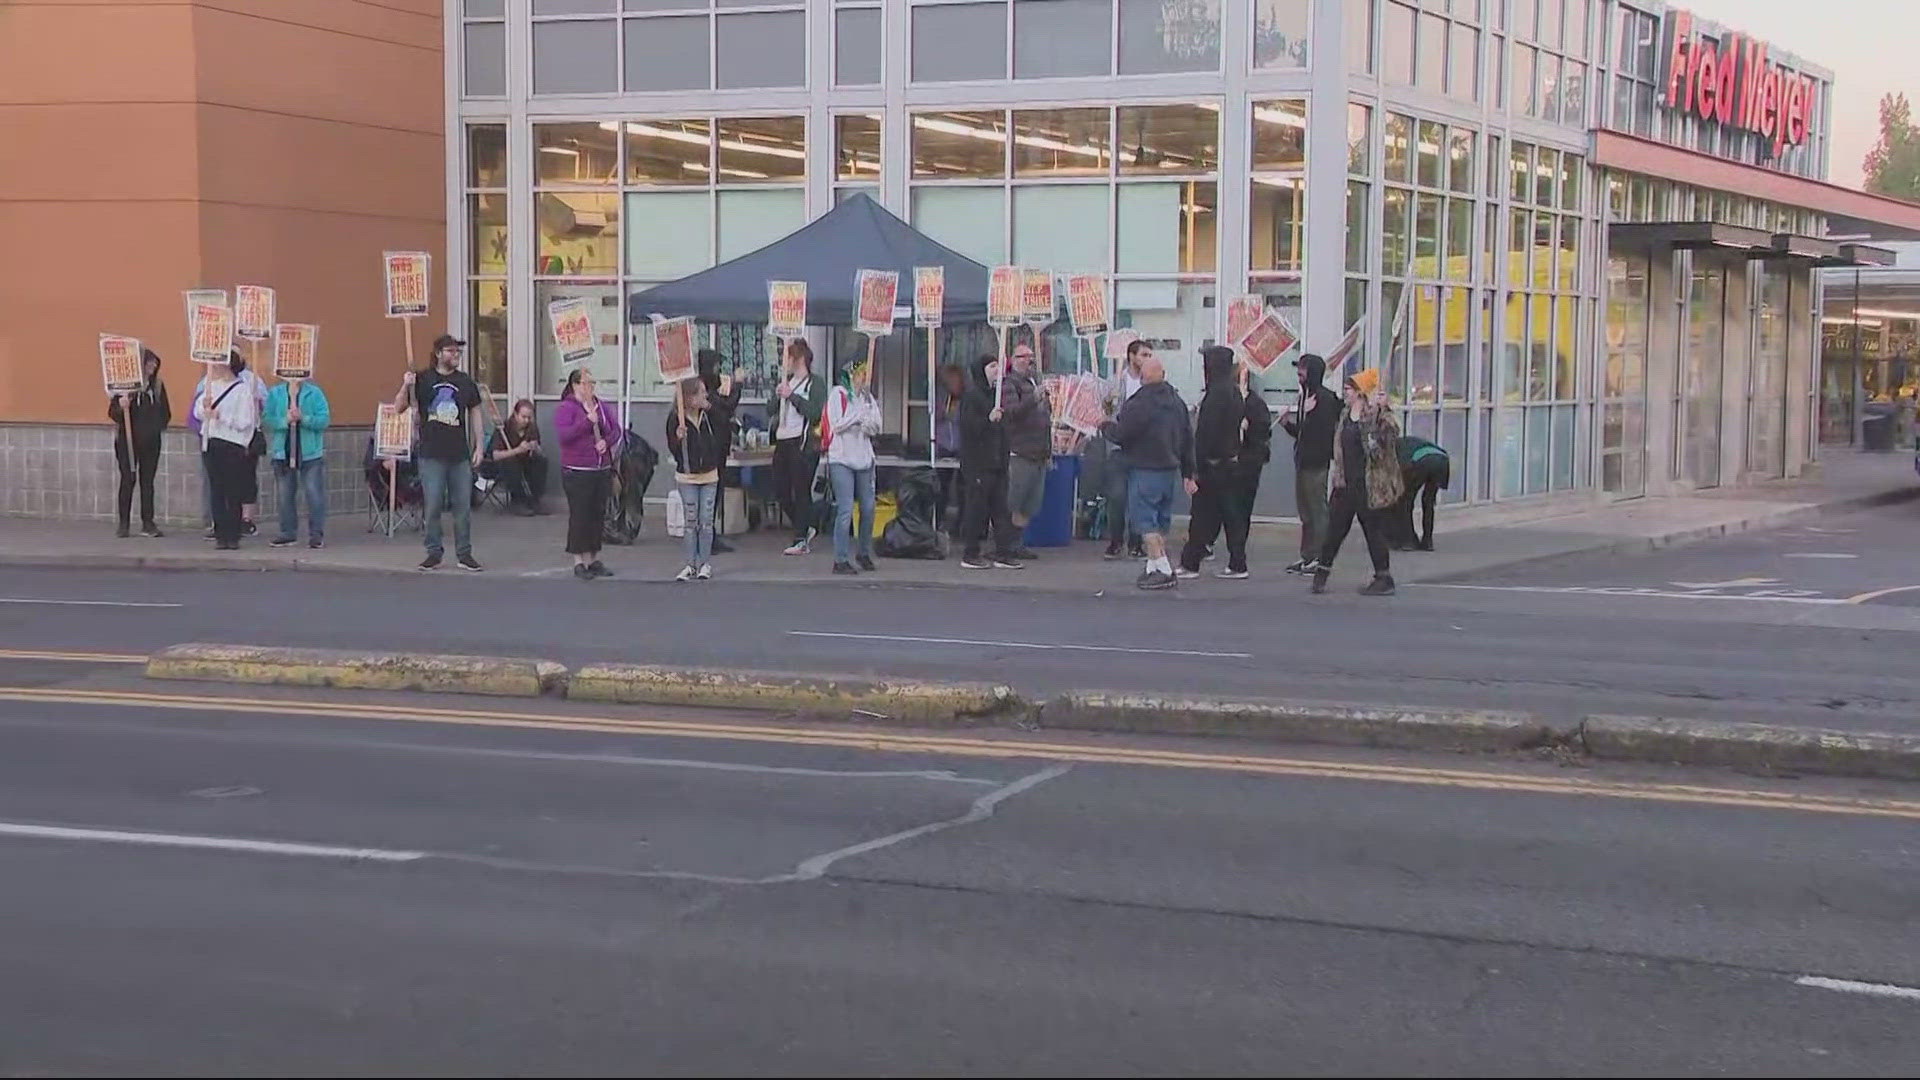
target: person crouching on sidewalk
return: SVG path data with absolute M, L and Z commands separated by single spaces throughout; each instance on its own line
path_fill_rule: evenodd
M 1396 588 L 1390 573 L 1389 548 L 1392 509 L 1402 493 L 1402 477 L 1398 454 L 1399 431 L 1376 369 L 1365 369 L 1347 378 L 1345 385 L 1345 412 L 1337 429 L 1332 459 L 1329 531 L 1314 573 L 1312 593 L 1325 593 L 1335 557 L 1357 518 L 1370 556 L 1374 575 L 1372 581 L 1360 590 L 1364 596 L 1391 596 Z
M 1143 589 L 1167 589 L 1177 584 L 1174 569 L 1166 552 L 1166 538 L 1171 526 L 1176 487 L 1183 483 L 1190 497 L 1197 491 L 1193 436 L 1188 424 L 1188 410 L 1177 391 L 1165 381 L 1165 364 L 1157 357 L 1149 356 L 1141 364 L 1142 387 L 1121 406 L 1117 416 L 1103 425 L 1102 434 L 1121 448 L 1129 465 L 1127 518 L 1130 526 L 1141 533 L 1148 560 L 1136 584 Z

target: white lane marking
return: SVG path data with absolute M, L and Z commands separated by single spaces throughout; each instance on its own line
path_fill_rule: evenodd
M 1642 587 L 1534 586 L 1505 586 L 1412 582 L 1415 587 L 1467 590 L 1569 595 L 1587 595 L 1664 598 L 1696 600 L 1726 600 L 1789 603 L 1812 605 L 1842 605 L 1850 602 L 1845 599 L 1820 597 L 1668 591 Z
M 1082 651 L 1146 655 L 1163 655 L 1214 658 L 1251 659 L 1253 654 L 1234 652 L 1221 652 L 1152 648 L 1115 647 L 1064 643 L 1039 643 L 997 640 L 966 639 L 830 632 L 802 631 L 787 631 L 789 636 L 856 640 L 1049 650 Z
M 139 845 L 233 851 L 247 853 L 395 863 L 414 861 L 428 857 L 427 852 L 336 846 L 185 834 L 155 833 L 0 822 L 0 835 L 39 839 L 70 840 Z
M 1874 983 L 1814 976 L 1803 976 L 1794 980 L 1796 985 L 1856 994 L 1920 1001 L 1920 989 L 1892 984 Z
M 89 606 L 135 608 L 180 608 L 186 606 L 181 603 L 87 600 L 35 598 L 8 598 L 0 597 L 0 604 L 67 606 Z
M 1070 765 L 1055 765 L 1027 775 L 984 794 L 974 801 L 969 810 L 960 816 L 926 824 L 810 857 L 799 864 L 791 874 L 769 879 L 764 882 L 769 884 L 784 881 L 811 881 L 822 877 L 833 864 L 844 859 L 889 847 L 924 836 L 980 821 L 991 817 L 1000 803 L 1069 771 Z
M 1858 554 L 1833 552 L 1790 552 L 1783 555 L 1787 558 L 1830 560 L 1849 560 L 1858 558 Z
M 111 664 L 147 664 L 149 656 L 137 654 L 118 654 L 37 650 L 0 649 L 0 659 L 23 660 L 43 660 Z
M 1781 579 L 1768 577 L 1745 577 L 1715 582 L 1695 582 L 1675 581 L 1667 583 L 1677 589 L 1690 590 L 1712 590 L 1776 585 L 1781 584 Z

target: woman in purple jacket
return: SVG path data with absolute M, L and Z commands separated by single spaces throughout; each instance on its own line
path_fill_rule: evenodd
M 577 368 L 569 376 L 565 392 L 555 412 L 563 472 L 563 489 L 569 506 L 566 551 L 574 557 L 573 576 L 584 581 L 613 576 L 599 558 L 608 503 L 612 492 L 612 467 L 621 449 L 624 433 L 615 408 L 597 397 L 594 377 L 584 368 Z

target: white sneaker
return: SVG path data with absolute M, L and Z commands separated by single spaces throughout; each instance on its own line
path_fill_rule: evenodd
M 702 565 L 698 570 L 696 575 L 699 580 L 703 581 L 710 580 L 713 575 L 713 570 L 711 564 L 707 563 Z
M 1189 570 L 1184 567 L 1176 567 L 1175 572 L 1175 577 L 1180 580 L 1188 580 L 1195 579 L 1201 576 L 1199 572 L 1194 570 Z
M 783 554 L 789 556 L 800 556 L 810 554 L 810 540 L 798 540 L 783 550 Z
M 697 572 L 695 566 L 689 565 L 682 568 L 674 578 L 675 582 L 688 582 L 694 580 Z

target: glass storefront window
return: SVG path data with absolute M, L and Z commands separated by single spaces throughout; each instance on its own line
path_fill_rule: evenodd
M 1217 71 L 1220 66 L 1220 19 L 1219 0 L 1119 0 L 1119 72 L 1123 74 Z
M 1312 0 L 1254 0 L 1254 63 L 1257 68 L 1300 68 L 1308 65 L 1309 24 Z
M 1016 186 L 1012 189 L 1012 218 L 1013 260 L 1016 264 L 1047 267 L 1058 273 L 1105 273 L 1109 264 L 1108 249 L 1110 184 L 1102 183 L 1088 184 L 1060 184 Z
M 912 216 L 915 227 L 940 243 L 989 267 L 1007 260 L 1005 236 L 1006 192 L 1002 186 L 918 186 L 912 190 Z
M 620 196 L 576 191 L 536 192 L 534 214 L 537 231 L 536 275 L 613 278 L 619 274 L 620 233 Z
M 1370 74 L 1373 70 L 1374 25 L 1373 18 L 1374 5 L 1370 2 L 1345 4 L 1347 59 L 1351 71 L 1356 74 Z
M 508 273 L 507 252 L 507 194 L 468 194 L 470 272 L 477 276 L 504 276 Z
M 866 8 L 843 8 L 835 12 L 834 31 L 834 82 L 840 86 L 880 85 L 882 79 L 883 41 L 882 33 L 883 13 L 879 7 Z
M 924 5 L 911 6 L 911 78 L 916 82 L 997 80 L 1007 78 L 1008 66 L 1006 2 Z
M 708 191 L 679 191 L 630 192 L 625 196 L 627 214 L 634 227 L 629 230 L 626 272 L 628 276 L 663 281 L 674 280 L 712 265 L 712 198 Z
M 1414 231 L 1414 273 L 1423 278 L 1436 278 L 1441 276 L 1441 236 L 1444 199 L 1440 196 L 1422 193 L 1416 196 Z
M 1446 139 L 1444 126 L 1436 122 L 1420 121 L 1417 126 L 1418 136 L 1416 146 L 1416 181 L 1421 187 L 1438 188 L 1446 186 L 1446 178 L 1442 170 L 1443 145 Z
M 619 178 L 617 135 L 594 122 L 537 124 L 533 127 L 537 183 L 544 185 L 615 185 Z
M 468 126 L 467 187 L 504 189 L 507 183 L 506 168 L 506 130 L 503 124 L 476 124 Z
M 1411 180 L 1410 164 L 1413 123 L 1410 118 L 1400 114 L 1388 113 L 1385 119 L 1383 129 L 1383 156 L 1385 179 L 1390 182 L 1407 183 Z
M 1373 237 L 1368 228 L 1371 186 L 1361 181 L 1349 181 L 1347 186 L 1345 264 L 1346 271 L 1365 273 L 1369 271 L 1368 258 L 1374 247 Z
M 834 119 L 836 156 L 835 179 L 840 180 L 863 180 L 878 181 L 882 162 L 882 116 L 876 113 L 838 114 Z
M 718 120 L 718 183 L 800 182 L 805 178 L 805 119 L 798 116 L 757 118 L 725 118 Z
M 1116 329 L 1134 329 L 1150 342 L 1166 365 L 1168 379 L 1188 401 L 1198 401 L 1203 382 L 1198 350 L 1215 339 L 1218 289 L 1213 282 L 1158 280 L 1123 280 L 1116 282 L 1114 313 Z
M 627 19 L 623 29 L 625 38 L 624 87 L 630 92 L 708 89 L 711 80 L 709 48 L 709 16 L 700 15 Z
M 1474 190 L 1477 168 L 1475 158 L 1475 134 L 1471 129 L 1456 127 L 1449 131 L 1448 155 L 1451 190 L 1470 195 Z
M 1013 113 L 1013 141 L 1014 175 L 1018 177 L 1076 176 L 1106 176 L 1111 158 L 1110 113 L 1106 107 L 1018 111 Z
M 805 86 L 806 81 L 806 31 L 804 10 L 725 14 L 715 17 L 716 55 L 716 89 Z
M 1014 0 L 1013 74 L 1016 79 L 1108 75 L 1112 68 L 1111 42 L 1109 30 L 1112 0 Z
M 1370 175 L 1371 163 L 1370 149 L 1371 145 L 1370 131 L 1372 115 L 1372 108 L 1363 104 L 1350 102 L 1348 106 L 1348 131 L 1349 173 L 1364 177 Z
M 1390 187 L 1384 191 L 1381 250 L 1383 274 L 1403 275 L 1408 261 L 1411 230 L 1410 192 Z
M 1116 271 L 1121 274 L 1210 273 L 1215 266 L 1215 243 L 1217 188 L 1213 182 L 1143 182 L 1120 184 L 1117 194 Z
M 1276 271 L 1298 273 L 1303 269 L 1305 185 L 1304 174 L 1290 177 L 1257 177 L 1252 181 L 1249 214 L 1249 269 L 1256 271 Z
M 534 393 L 542 396 L 559 395 L 574 365 L 564 364 L 552 334 L 548 305 L 552 300 L 582 298 L 588 300 L 588 312 L 593 328 L 596 354 L 583 364 L 598 378 L 617 388 L 619 381 L 625 319 L 621 286 L 615 282 L 583 282 L 537 281 L 534 288 L 537 353 L 533 385 Z
M 1196 105 L 1156 105 L 1152 106 L 1120 106 L 1117 111 L 1117 141 L 1121 175 L 1212 172 L 1218 168 L 1219 111 Z
M 1305 168 L 1306 104 L 1303 100 L 1291 99 L 1275 101 L 1254 102 L 1252 106 L 1252 153 L 1251 168 L 1256 171 L 1297 171 Z
M 503 281 L 476 281 L 471 283 L 468 332 L 469 348 L 473 377 L 491 393 L 502 394 L 507 391 L 508 345 L 507 283 Z
M 916 177 L 949 179 L 968 178 L 1003 178 L 1006 174 L 1006 114 L 995 112 L 943 112 L 915 114 L 912 121 L 912 174 Z
M 624 125 L 626 145 L 628 183 L 638 185 L 708 185 L 711 177 L 711 125 L 704 119 L 631 121 Z
M 1388 0 L 1383 4 L 1381 39 L 1381 74 L 1384 81 L 1392 85 L 1411 86 L 1414 82 L 1415 60 L 1414 31 L 1417 14 L 1412 7 L 1397 0 Z
M 798 188 L 761 190 L 722 190 L 716 194 L 717 234 L 717 260 L 723 262 L 749 253 L 792 233 L 806 224 L 805 192 Z
M 1473 237 L 1476 213 L 1472 200 L 1456 198 L 1447 200 L 1447 218 L 1444 278 L 1451 281 L 1466 282 L 1471 280 L 1474 248 Z
M 463 28 L 464 94 L 469 97 L 503 96 L 506 91 L 505 66 L 505 23 L 468 23 Z
M 531 44 L 533 67 L 532 89 L 535 94 L 607 93 L 618 89 L 618 22 L 612 19 L 601 20 L 533 22 L 531 29 Z

